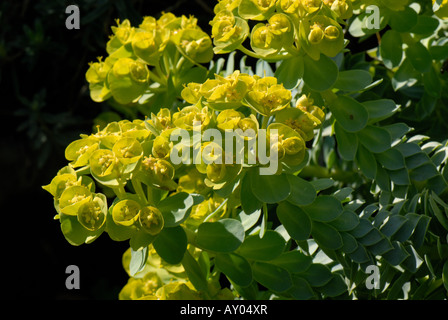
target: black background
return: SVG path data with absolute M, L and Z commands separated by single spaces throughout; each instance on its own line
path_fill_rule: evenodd
M 159 17 L 162 11 L 196 16 L 201 27 L 209 34 L 214 1 L 133 0 L 23 1 L 6 1 L 0 2 L 0 111 L 1 119 L 0 150 L 1 186 L 0 197 L 2 241 L 1 261 L 3 277 L 2 296 L 11 299 L 117 299 L 119 291 L 126 283 L 128 278 L 121 264 L 122 253 L 129 247 L 128 242 L 114 242 L 105 234 L 91 244 L 77 247 L 70 245 L 64 238 L 58 221 L 53 220 L 55 213 L 52 196 L 40 187 L 50 182 L 60 168 L 68 164 L 64 157 L 65 147 L 82 133 L 91 133 L 93 120 L 106 106 L 91 101 L 85 75 L 90 61 L 95 61 L 97 56 L 106 56 L 105 47 L 115 19 L 130 19 L 133 26 L 138 25 L 144 16 Z M 65 287 L 66 267 L 73 264 L 80 268 L 80 290 L 69 290 Z M 64 12 L 70 3 L 79 6 L 81 24 L 80 29 L 67 30 L 65 21 L 69 15 Z

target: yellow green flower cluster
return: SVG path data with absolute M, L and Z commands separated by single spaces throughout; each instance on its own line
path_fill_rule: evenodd
M 321 108 L 315 106 L 311 98 L 303 95 L 292 108 L 291 103 L 291 92 L 278 83 L 274 77 L 261 77 L 235 72 L 227 77 L 217 76 L 202 83 L 190 83 L 181 94 L 192 104 L 174 113 L 163 107 L 159 112 L 144 120 L 123 120 L 111 122 L 102 129 L 89 135 L 84 134 L 66 147 L 65 156 L 70 163 L 44 188 L 54 196 L 57 218 L 74 217 L 69 223 L 82 227 L 83 232 L 93 232 L 97 235 L 107 229 L 105 221 L 109 218 L 109 226 L 117 226 L 130 234 L 140 230 L 151 235 L 157 235 L 164 227 L 164 217 L 151 198 L 154 189 L 160 190 L 165 196 L 179 192 L 202 194 L 205 198 L 204 202 L 195 206 L 191 212 L 190 226 L 197 226 L 213 212 L 213 219 L 226 217 L 226 206 L 219 212 L 214 212 L 225 200 L 212 193 L 232 183 L 243 171 L 245 167 L 266 166 L 255 150 L 261 149 L 266 156 L 277 155 L 278 171 L 282 171 L 282 163 L 290 166 L 299 165 L 304 158 L 306 150 L 305 143 L 314 137 L 314 130 L 320 126 L 325 116 Z M 95 192 L 95 183 L 108 194 L 117 195 L 116 200 L 108 207 L 105 194 Z M 241 143 L 227 144 L 226 135 L 230 131 L 240 138 Z M 206 135 L 212 131 L 220 140 L 212 140 Z M 90 234 L 89 240 L 94 239 Z
M 215 53 L 226 53 L 239 49 L 244 53 L 255 57 L 272 60 L 280 60 L 306 53 L 317 61 L 321 53 L 331 57 L 339 53 L 344 46 L 344 37 L 341 23 L 353 15 L 352 0 L 220 0 L 214 9 L 215 16 L 211 22 L 212 28 L 212 35 Z M 250 40 L 251 51 L 243 45 L 246 39 Z M 255 25 L 250 29 L 250 21 L 254 21 Z
M 252 76 L 242 73 L 238 70 L 225 77 L 216 74 L 215 79 L 209 79 L 202 83 L 189 83 L 182 92 L 182 97 L 188 102 L 192 104 L 202 103 L 210 108 L 221 112 L 217 119 L 219 128 L 223 130 L 240 128 L 258 130 L 259 126 L 254 115 L 260 115 L 266 118 L 274 116 L 277 122 L 285 124 L 297 131 L 306 142 L 313 138 L 315 129 L 319 128 L 325 117 L 323 110 L 314 104 L 314 100 L 303 94 L 297 101 L 295 107 L 291 107 L 292 93 L 279 84 L 276 77 L 260 77 L 256 75 Z M 251 116 L 246 118 L 236 109 L 248 107 L 253 111 Z
M 213 57 L 212 40 L 197 24 L 197 18 L 184 16 L 178 17 L 171 13 L 165 13 L 159 19 L 149 16 L 145 17 L 138 27 L 133 27 L 127 19 L 121 22 L 117 19 L 117 26 L 112 27 L 112 34 L 107 44 L 106 50 L 108 55 L 105 59 L 99 58 L 97 62 L 92 62 L 86 74 L 86 79 L 89 84 L 91 98 L 98 103 L 113 97 L 119 104 L 127 105 L 136 102 L 148 89 L 152 81 L 161 84 L 166 84 L 166 78 L 170 72 L 169 68 L 173 68 L 178 64 L 182 57 L 194 64 L 208 63 Z M 170 58 L 171 65 L 162 63 L 164 55 Z
M 202 84 L 196 83 L 189 83 L 182 92 L 182 97 L 188 102 L 194 104 L 201 100 L 209 107 L 216 110 L 236 109 L 244 105 L 252 108 L 255 112 L 268 117 L 272 115 L 276 112 L 290 106 L 292 96 L 290 91 L 284 88 L 282 84 L 277 83 L 277 78 L 273 77 L 266 77 L 252 76 L 237 71 L 226 77 L 216 75 L 215 79 L 209 79 Z
M 150 245 L 146 264 L 144 269 L 136 275 L 131 276 L 129 270 L 129 264 L 131 257 L 131 250 L 129 249 L 123 254 L 123 266 L 130 277 L 127 283 L 122 289 L 119 295 L 119 300 L 203 300 L 207 299 L 220 300 L 233 300 L 236 296 L 227 288 L 222 288 L 216 278 L 211 280 L 208 286 L 207 293 L 197 291 L 187 277 L 184 267 L 180 264 L 173 265 L 165 262 L 160 257 L 152 245 Z M 188 251 L 191 252 L 192 256 L 197 258 L 201 253 L 200 249 L 189 247 Z

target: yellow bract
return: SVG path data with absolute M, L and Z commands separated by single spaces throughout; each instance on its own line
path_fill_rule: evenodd
M 202 130 L 210 123 L 211 115 L 207 107 L 200 108 L 200 107 L 198 105 L 185 107 L 181 110 L 173 114 L 172 118 L 173 124 L 177 127 L 182 129 L 191 130 L 195 127 Z
M 112 212 L 113 221 L 117 224 L 125 226 L 130 226 L 134 224 L 138 220 L 139 212 L 141 207 L 139 203 L 134 200 L 129 199 L 125 199 L 120 201 L 114 205 Z
M 283 85 L 277 83 L 277 78 L 273 77 L 267 77 L 263 78 L 255 77 L 256 81 L 251 90 L 247 95 L 246 100 L 249 106 L 261 114 L 265 116 L 269 116 L 275 112 L 281 110 L 285 108 L 290 104 L 292 97 L 290 90 L 285 89 Z
M 164 220 L 161 212 L 156 207 L 150 206 L 146 206 L 140 209 L 139 216 L 139 220 L 140 224 L 144 231 L 152 235 L 158 234 L 163 228 L 164 224 Z
M 82 204 L 79 208 L 77 216 L 78 216 L 78 220 L 83 227 L 90 231 L 95 231 L 101 228 L 105 224 L 106 220 L 106 203 L 99 197 L 95 197 L 94 199 L 88 202 Z

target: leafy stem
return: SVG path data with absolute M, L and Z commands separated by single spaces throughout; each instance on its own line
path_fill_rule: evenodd
M 263 59 L 263 57 L 257 54 L 250 50 L 249 50 L 242 45 L 241 44 L 238 48 L 239 51 L 240 49 L 240 51 L 248 56 L 258 59 Z
M 265 116 L 264 115 L 262 125 L 262 129 L 266 129 L 268 125 L 269 121 L 269 118 L 271 117 Z
M 150 72 L 150 79 L 154 81 L 155 82 L 157 82 L 164 86 L 167 86 L 167 81 L 166 77 L 163 72 L 159 64 L 157 64 L 154 69 Z
M 131 179 L 132 185 L 137 195 L 139 196 L 140 200 L 146 204 L 149 204 L 142 187 L 141 182 L 135 177 Z
M 124 188 L 124 185 L 120 180 L 119 183 L 117 187 L 113 188 L 114 193 L 116 194 L 119 199 L 122 199 L 126 197 L 126 192 Z

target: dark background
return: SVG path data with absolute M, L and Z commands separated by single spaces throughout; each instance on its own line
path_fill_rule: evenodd
M 4 298 L 16 299 L 117 299 L 119 292 L 128 279 L 121 263 L 122 254 L 128 247 L 128 242 L 114 242 L 105 234 L 91 244 L 78 247 L 71 246 L 64 238 L 58 221 L 53 220 L 55 213 L 52 196 L 40 187 L 50 182 L 60 168 L 68 164 L 64 157 L 64 151 L 69 142 L 79 138 L 80 133 L 91 133 L 94 118 L 108 107 L 91 101 L 85 75 L 90 61 L 95 61 L 98 56 L 106 56 L 106 43 L 117 18 L 121 20 L 128 18 L 135 27 L 146 15 L 158 17 L 162 11 L 196 16 L 201 27 L 209 34 L 214 1 L 184 0 L 134 0 L 22 1 L 2 0 L 0 4 L 0 107 L 1 122 L 0 147 L 1 188 L 0 194 L 2 241 L 1 261 L 3 277 L 6 281 L 2 286 Z M 64 22 L 69 15 L 65 13 L 66 6 L 76 4 L 80 10 L 81 29 L 67 30 Z M 80 268 L 80 290 L 66 290 L 66 267 L 72 263 Z

